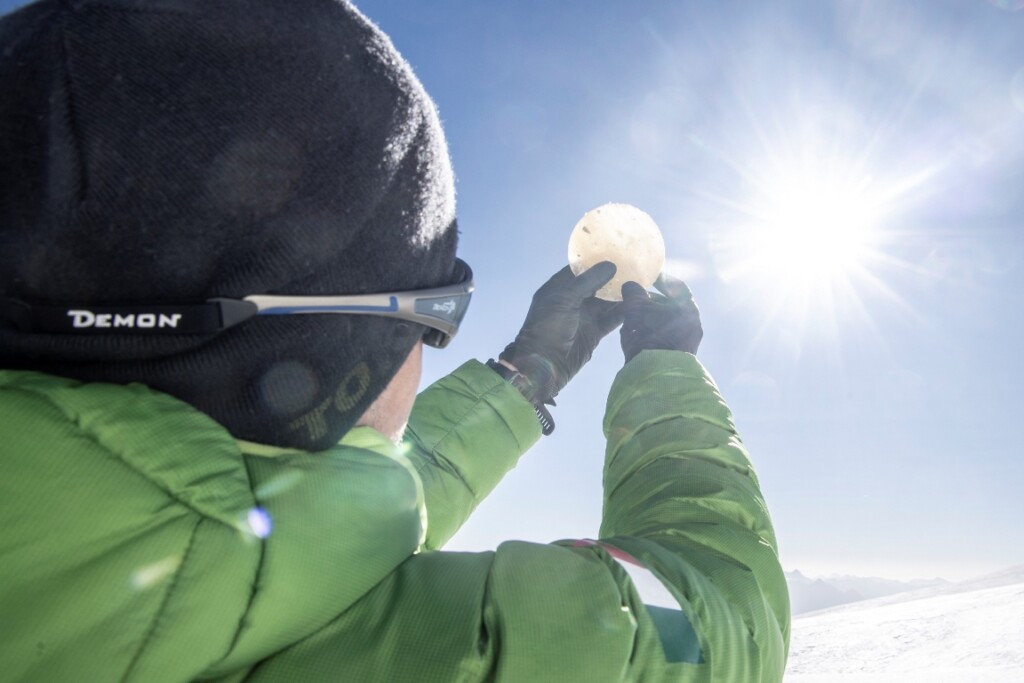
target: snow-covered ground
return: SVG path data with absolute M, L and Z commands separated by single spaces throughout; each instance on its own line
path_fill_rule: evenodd
M 849 604 L 795 617 L 785 683 L 1024 683 L 1024 566 L 981 579 Z

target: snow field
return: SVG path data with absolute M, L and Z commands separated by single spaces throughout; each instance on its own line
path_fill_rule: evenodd
M 944 594 L 932 595 L 907 594 L 898 602 L 892 597 L 846 605 L 794 618 L 786 683 L 1024 683 L 1024 582 L 957 593 L 955 588 Z

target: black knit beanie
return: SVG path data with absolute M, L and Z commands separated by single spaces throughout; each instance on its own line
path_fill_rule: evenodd
M 416 289 L 453 283 L 456 237 L 453 181 L 448 154 L 434 106 L 388 39 L 348 3 L 329 0 L 41 0 L 0 20 L 0 299 L 43 305 L 140 305 L 201 303 L 213 297 L 239 298 L 254 294 L 330 295 Z M 257 317 L 217 335 L 73 335 L 25 333 L 0 316 L 0 368 L 37 370 L 88 381 L 139 382 L 181 398 L 214 418 L 240 439 L 313 450 L 329 447 L 345 433 L 386 386 L 425 329 L 417 325 L 373 316 L 297 315 Z

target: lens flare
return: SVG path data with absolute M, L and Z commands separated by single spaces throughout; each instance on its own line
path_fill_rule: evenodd
M 269 514 L 261 508 L 257 507 L 248 511 L 247 518 L 248 530 L 257 538 L 264 539 L 270 535 L 273 527 L 272 520 Z

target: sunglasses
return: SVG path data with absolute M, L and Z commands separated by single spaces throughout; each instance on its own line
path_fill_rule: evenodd
M 463 260 L 456 259 L 456 273 L 459 279 L 455 284 L 427 289 L 352 295 L 321 296 L 251 295 L 239 299 L 215 298 L 199 305 L 107 306 L 35 306 L 12 300 L 0 301 L 0 316 L 12 320 L 18 329 L 28 332 L 95 334 L 215 334 L 258 316 L 322 314 L 370 315 L 400 319 L 421 324 L 428 328 L 423 337 L 424 344 L 436 348 L 445 348 L 455 335 L 467 311 L 474 288 L 472 270 Z

